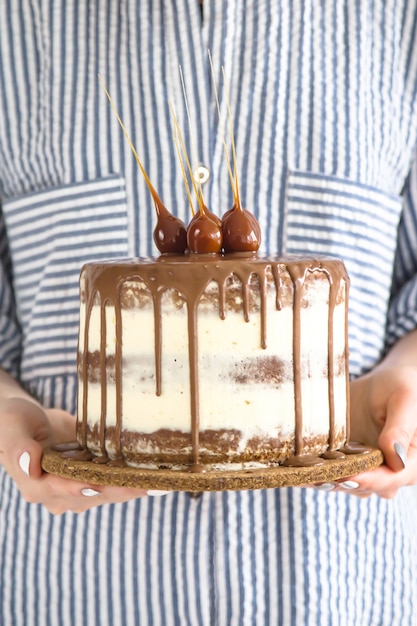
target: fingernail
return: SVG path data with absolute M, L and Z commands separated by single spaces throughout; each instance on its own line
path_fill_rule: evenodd
M 21 455 L 18 462 L 21 469 L 28 477 L 30 475 L 29 471 L 30 461 L 30 456 L 29 452 L 25 451 Z
M 348 490 L 352 489 L 356 489 L 359 487 L 359 483 L 358 483 L 355 481 L 344 481 L 337 484 L 341 487 Z
M 401 461 L 403 465 L 404 469 L 406 467 L 407 455 L 404 446 L 400 443 L 395 441 L 394 445 L 394 449 L 397 455 Z
M 335 485 L 331 483 L 323 483 L 315 486 L 319 490 L 328 492 L 333 490 L 335 489 Z
M 95 490 L 96 489 L 89 488 L 85 488 L 81 490 L 81 494 L 84 496 L 89 497 L 100 495 L 100 492 Z
M 168 491 L 160 490 L 148 490 L 147 493 L 148 496 L 154 497 L 159 496 L 163 496 L 168 494 L 172 492 Z

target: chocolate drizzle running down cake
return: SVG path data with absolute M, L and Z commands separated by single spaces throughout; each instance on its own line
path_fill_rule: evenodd
M 192 470 L 264 467 L 281 464 L 306 466 L 337 456 L 349 437 L 347 315 L 349 281 L 343 263 L 337 259 L 264 258 L 254 253 L 208 254 L 185 254 L 87 264 L 80 275 L 81 307 L 78 360 L 79 391 L 77 428 L 79 444 L 99 462 L 150 468 L 187 468 Z

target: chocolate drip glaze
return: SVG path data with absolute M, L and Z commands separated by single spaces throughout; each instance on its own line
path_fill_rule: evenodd
M 323 463 L 322 459 L 306 458 L 302 457 L 302 451 L 304 446 L 301 379 L 301 323 L 300 316 L 301 308 L 300 303 L 303 288 L 308 272 L 321 272 L 325 274 L 329 283 L 328 330 L 328 385 L 329 407 L 329 451 L 333 451 L 335 444 L 334 383 L 333 334 L 333 327 L 334 311 L 342 277 L 336 272 L 330 270 L 328 264 L 320 262 L 308 265 L 299 263 L 286 267 L 293 281 L 294 289 L 293 322 L 293 359 L 295 406 L 295 459 L 291 457 L 284 464 L 291 466 L 309 465 Z M 348 281 L 345 280 L 346 289 L 345 296 L 347 302 Z
M 290 277 L 293 287 L 293 356 L 295 412 L 295 457 L 288 463 L 300 465 L 312 463 L 311 457 L 303 459 L 303 428 L 301 374 L 301 315 L 303 291 L 307 278 L 313 275 L 326 275 L 329 285 L 328 341 L 329 451 L 333 450 L 335 442 L 333 340 L 333 320 L 336 303 L 343 283 L 346 315 L 349 280 L 342 262 L 335 259 L 278 258 L 266 259 L 255 255 L 235 253 L 222 255 L 164 255 L 156 259 L 134 259 L 125 261 L 88 264 L 83 269 L 83 294 L 86 305 L 83 352 L 79 355 L 83 394 L 77 426 L 79 440 L 83 448 L 87 448 L 88 348 L 89 327 L 93 303 L 101 302 L 101 330 L 100 361 L 101 383 L 100 452 L 105 458 L 106 410 L 106 390 L 105 309 L 107 305 L 113 306 L 116 313 L 115 325 L 116 341 L 115 374 L 117 404 L 116 409 L 116 425 L 112 433 L 112 441 L 116 454 L 115 463 L 123 462 L 123 454 L 121 446 L 123 409 L 121 295 L 122 287 L 126 281 L 142 282 L 152 296 L 155 326 L 155 394 L 163 394 L 163 373 L 161 369 L 162 334 L 161 309 L 161 298 L 168 289 L 176 290 L 184 300 L 187 306 L 191 403 L 190 410 L 192 451 L 191 471 L 205 471 L 200 461 L 200 436 L 198 356 L 197 326 L 198 322 L 198 306 L 201 298 L 210 282 L 214 281 L 218 284 L 219 318 L 224 319 L 226 315 L 226 300 L 227 280 L 232 275 L 237 276 L 242 285 L 242 314 L 247 322 L 251 315 L 250 298 L 250 284 L 254 275 L 259 279 L 261 328 L 260 345 L 261 349 L 267 348 L 268 338 L 266 302 L 267 298 L 268 278 L 272 275 L 276 293 L 275 301 L 277 310 L 281 309 L 284 274 Z M 349 396 L 348 355 L 346 348 L 346 395 Z M 346 422 L 346 433 L 349 427 L 349 408 L 347 405 Z

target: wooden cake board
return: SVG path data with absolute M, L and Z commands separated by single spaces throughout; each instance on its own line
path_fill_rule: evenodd
M 45 471 L 59 476 L 98 485 L 119 486 L 143 489 L 195 492 L 260 489 L 310 485 L 338 480 L 376 468 L 383 463 L 382 451 L 370 449 L 367 453 L 345 455 L 343 459 L 323 460 L 323 464 L 306 467 L 288 467 L 280 466 L 258 469 L 222 470 L 208 470 L 201 473 L 172 469 L 143 469 L 128 467 L 112 467 L 108 465 L 65 458 L 61 451 L 49 450 L 45 452 L 42 461 L 42 466 Z

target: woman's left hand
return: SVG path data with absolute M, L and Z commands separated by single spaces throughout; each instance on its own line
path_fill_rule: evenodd
M 369 373 L 351 382 L 351 441 L 357 441 L 380 449 L 384 456 L 384 464 L 377 468 L 334 483 L 318 486 L 324 489 L 330 490 L 335 488 L 362 497 L 374 494 L 386 498 L 392 498 L 402 486 L 417 484 L 417 331 L 413 331 L 398 342 L 387 355 L 384 360 Z

